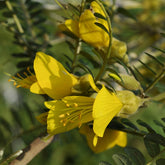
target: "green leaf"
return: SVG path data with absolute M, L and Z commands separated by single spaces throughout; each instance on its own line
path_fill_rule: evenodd
M 156 133 L 155 132 L 149 125 L 142 121 L 143 120 L 138 119 L 137 122 L 138 124 L 146 128 L 147 128 L 148 131 L 152 133 Z
M 100 63 L 99 62 L 96 58 L 96 56 L 94 57 L 90 54 L 86 52 L 82 51 L 81 50 L 80 55 L 82 55 L 83 56 L 90 61 L 93 65 L 93 66 L 98 68 L 99 66 L 100 68 Z
M 165 50 L 155 47 L 152 47 L 162 52 L 163 53 L 165 53 Z
M 140 131 L 139 130 L 131 121 L 126 118 L 122 118 L 121 120 L 123 124 L 127 125 L 128 126 L 134 130 L 136 131 Z
M 145 137 L 147 140 L 157 143 L 163 146 L 165 146 L 165 137 L 162 136 L 162 135 L 155 133 L 149 133 L 151 134 L 147 134 Z
M 156 165 L 165 165 L 165 159 L 163 158 L 159 158 L 161 159 L 156 160 Z
M 17 66 L 19 68 L 25 68 L 26 66 L 26 68 L 32 65 L 31 61 L 22 61 L 18 63 Z
M 111 122 L 109 123 L 108 128 L 112 129 L 121 130 L 126 128 L 122 123 L 118 121 L 118 117 L 114 117 L 116 118 L 113 118 Z
M 78 9 L 78 7 L 73 5 L 70 3 L 68 3 L 68 6 L 73 13 L 77 15 L 80 15 L 80 9 Z
M 164 64 L 158 59 L 152 55 L 146 52 L 144 53 L 147 55 L 158 63 L 163 67 L 164 67 Z
M 36 10 L 32 12 L 30 12 L 31 19 L 32 18 L 33 18 L 37 16 L 42 13 L 43 13 L 43 9 L 39 9 L 37 10 Z
M 135 165 L 145 165 L 145 159 L 143 155 L 140 151 L 135 148 L 131 147 L 125 147 L 124 150 L 125 152 L 129 157 Z
M 12 16 L 14 13 L 10 11 L 6 11 L 8 12 L 3 12 L 2 14 L 3 16 L 8 18 L 12 17 Z
M 92 72 L 87 66 L 80 63 L 78 64 L 74 67 L 78 67 L 85 71 L 86 73 L 90 73 L 92 76 L 93 77 L 94 77 Z
M 148 152 L 148 154 L 152 157 L 154 157 L 160 153 L 160 148 L 158 144 L 154 142 L 149 141 L 145 138 L 147 137 L 144 138 L 144 143 Z
M 109 163 L 104 161 L 102 161 L 98 163 L 100 164 L 98 165 L 112 165 Z
M 128 66 L 128 68 L 137 81 L 139 81 L 139 80 L 136 74 L 135 75 L 135 71 L 133 70 L 131 66 Z
M 13 53 L 12 56 L 14 57 L 25 58 L 29 57 L 27 53 Z
M 138 60 L 145 68 L 155 75 L 158 74 L 156 72 L 152 70 L 149 66 L 140 60 Z
M 19 126 L 22 126 L 22 120 L 18 113 L 15 109 L 11 109 L 11 111 L 13 118 Z
M 103 24 L 96 22 L 94 23 L 98 26 L 110 35 L 109 31 L 108 30 Z
M 37 2 L 32 2 L 28 4 L 28 9 L 29 11 L 35 9 L 40 8 L 42 6 L 41 3 Z
M 165 122 L 165 118 L 161 118 L 162 121 Z
M 64 56 L 67 60 L 67 61 L 72 63 L 73 61 L 68 55 L 64 54 Z
M 0 125 L 4 127 L 7 131 L 11 133 L 11 126 L 10 125 L 4 118 L 0 117 Z
M 112 86 L 111 82 L 105 79 L 101 79 L 100 81 L 105 83 L 107 86 L 105 86 L 109 89 L 108 90 L 115 93 L 116 92 L 114 87 Z
M 72 33 L 68 31 L 63 31 L 63 32 L 65 35 L 70 37 L 74 39 L 77 39 L 78 37 Z
M 118 7 L 117 12 L 127 17 L 135 20 L 136 22 L 136 17 L 129 11 L 121 7 Z
M 106 18 L 102 15 L 99 13 L 94 13 L 94 16 L 99 18 L 102 19 L 106 20 Z
M 36 120 L 33 113 L 30 109 L 28 105 L 26 104 L 28 103 L 23 103 L 23 107 L 25 108 L 25 112 L 28 114 L 26 116 L 29 118 L 32 124 L 35 124 Z
M 165 33 L 159 33 L 164 37 L 165 37 Z
M 139 74 L 141 78 L 145 80 L 145 78 L 138 69 L 134 66 L 133 67 L 138 74 L 138 76 Z M 138 80 L 137 77 L 136 79 Z
M 114 58 L 117 62 L 118 63 L 123 66 L 127 73 L 129 74 L 128 68 L 126 64 L 121 60 L 118 58 Z
M 126 155 L 122 154 L 114 154 L 112 157 L 116 164 L 119 165 L 132 165 L 131 161 L 130 160 Z
M 0 1 L 0 9 L 1 9 L 6 7 L 5 1 Z
M 163 128 L 164 130 L 165 128 L 165 127 L 160 121 L 154 120 L 154 123 L 159 126 Z

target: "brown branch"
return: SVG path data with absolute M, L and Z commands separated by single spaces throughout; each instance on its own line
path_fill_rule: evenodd
M 39 137 L 32 142 L 29 146 L 24 149 L 23 148 L 23 153 L 20 155 L 9 164 L 12 165 L 26 165 L 28 163 L 39 153 L 53 141 L 54 137 L 53 135 L 52 137 L 48 138 L 50 139 L 44 140 L 43 139 Z

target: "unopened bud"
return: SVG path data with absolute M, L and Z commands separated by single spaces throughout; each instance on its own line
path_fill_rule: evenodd
M 123 117 L 128 117 L 130 115 L 134 114 L 142 104 L 143 104 L 144 100 L 137 96 L 132 92 L 127 90 L 122 90 L 124 91 L 117 91 L 117 96 L 120 100 L 122 102 L 123 106 L 122 110 L 118 113 L 118 116 Z
M 124 74 L 119 74 L 119 76 L 115 74 L 111 73 L 109 75 L 114 78 L 116 82 L 120 84 L 120 85 L 126 89 L 131 90 L 138 90 L 143 91 L 143 90 L 140 83 L 132 76 Z
M 128 63 L 128 57 L 126 53 L 127 51 L 127 47 L 125 42 L 120 41 L 113 37 L 112 42 L 111 53 L 111 57 L 115 57 L 121 59 L 124 63 Z

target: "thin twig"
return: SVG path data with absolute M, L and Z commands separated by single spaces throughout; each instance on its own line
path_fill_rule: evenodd
M 45 148 L 53 141 L 54 137 L 53 135 L 52 137 L 48 138 L 50 139 L 44 140 L 43 139 L 39 137 L 32 142 L 29 146 L 24 149 L 23 148 L 23 153 L 21 154 L 9 164 L 12 165 L 25 165 L 29 163 L 33 158 Z
M 165 76 L 165 68 L 163 68 L 163 70 L 161 72 L 155 79 L 144 91 L 144 93 L 146 93 L 154 87 L 159 81 L 160 80 Z
M 81 47 L 82 43 L 80 38 L 79 38 L 76 43 L 76 49 L 74 54 L 74 58 L 72 63 L 72 67 L 70 68 L 72 68 L 71 72 L 73 73 L 73 72 L 75 68 L 75 64 L 77 60 L 77 57 L 81 50 Z M 84 0 L 82 0 L 81 5 L 79 18 L 81 15 L 81 14 L 84 10 L 85 5 L 86 1 Z

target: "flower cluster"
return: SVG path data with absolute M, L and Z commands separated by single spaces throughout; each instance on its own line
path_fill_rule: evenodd
M 108 148 L 112 147 L 116 144 L 121 146 L 125 146 L 127 141 L 126 134 L 122 132 L 118 131 L 109 130 L 107 127 L 111 120 L 116 116 L 127 116 L 136 112 L 138 108 L 142 103 L 139 97 L 134 95 L 131 91 L 118 91 L 114 93 L 107 90 L 104 84 L 100 90 L 97 88 L 91 75 L 87 74 L 86 76 L 90 85 L 97 93 L 96 98 L 84 96 L 75 96 L 73 90 L 74 86 L 80 84 L 81 78 L 69 73 L 63 66 L 62 64 L 50 56 L 42 52 L 37 52 L 34 62 L 34 67 L 35 75 L 31 75 L 24 78 L 13 78 L 17 87 L 29 88 L 32 93 L 41 94 L 47 94 L 54 101 L 46 101 L 45 106 L 49 109 L 49 112 L 45 112 L 36 118 L 42 123 L 47 125 L 47 132 L 51 135 L 53 135 L 68 131 L 77 127 L 81 128 L 79 133 L 86 134 L 89 145 L 94 152 L 100 152 Z M 93 122 L 92 129 L 89 123 Z M 30 81 L 25 81 L 28 79 Z M 30 77 L 33 76 L 33 79 Z
M 37 52 L 34 61 L 34 75 L 28 69 L 29 75 L 25 73 L 26 79 L 19 75 L 16 77 L 11 77 L 17 87 L 28 88 L 32 93 L 39 94 L 46 94 L 53 100 L 44 102 L 45 106 L 50 110 L 36 117 L 40 123 L 47 125 L 47 131 L 49 135 L 54 135 L 68 131 L 78 127 L 80 131 L 79 132 L 85 135 L 90 148 L 95 152 L 101 152 L 116 145 L 123 147 L 127 145 L 127 137 L 126 133 L 108 128 L 107 127 L 115 116 L 126 117 L 136 112 L 139 107 L 143 104 L 143 100 L 139 97 L 129 90 L 117 91 L 113 92 L 108 90 L 103 83 L 99 89 L 91 74 L 86 74 L 79 77 L 68 72 L 61 63 L 52 57 L 42 52 Z M 86 9 L 80 16 L 78 20 L 66 20 L 65 23 L 66 28 L 77 36 L 97 49 L 108 49 L 110 40 L 112 39 L 111 56 L 120 58 L 127 63 L 128 59 L 126 55 L 127 48 L 125 43 L 114 38 L 110 38 L 109 34 L 103 29 L 99 27 L 96 23 L 102 24 L 109 31 L 106 19 L 96 17 L 94 13 L 98 13 L 104 17 L 106 17 L 104 12 L 97 2 L 93 1 L 90 9 Z M 86 95 L 82 95 L 85 89 Z M 120 77 L 117 81 L 121 81 Z M 108 64 L 112 62 L 111 60 Z

